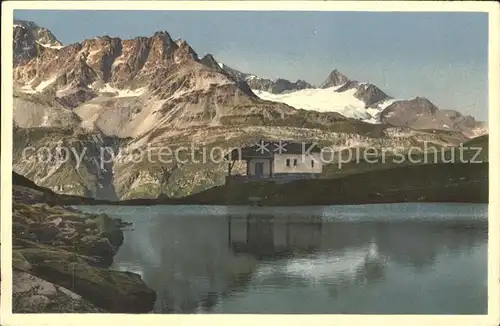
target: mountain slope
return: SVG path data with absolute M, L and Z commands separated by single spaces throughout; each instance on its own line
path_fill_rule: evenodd
M 449 163 L 445 164 L 432 164 L 399 166 L 389 169 L 383 169 L 356 174 L 352 174 L 337 178 L 308 180 L 298 180 L 283 184 L 261 181 L 263 182 L 244 183 L 217 187 L 180 199 L 179 204 L 216 205 L 253 205 L 249 198 L 260 198 L 259 205 L 264 206 L 284 206 L 345 205 L 405 202 L 451 202 L 488 203 L 488 164 Z

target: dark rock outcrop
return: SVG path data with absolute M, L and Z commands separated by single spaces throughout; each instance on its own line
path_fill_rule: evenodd
M 320 86 L 320 88 L 326 88 L 338 86 L 342 85 L 349 82 L 350 80 L 343 74 L 338 70 L 334 69 Z
M 354 95 L 357 98 L 361 100 L 365 103 L 366 107 L 369 107 L 379 102 L 389 99 L 390 97 L 379 88 L 372 84 L 361 84 L 358 88 Z
M 438 109 L 432 102 L 425 98 L 417 97 L 415 99 L 409 100 L 396 101 L 384 109 L 381 113 L 381 122 L 397 126 L 406 126 L 410 127 L 424 118 L 431 118 L 437 113 Z

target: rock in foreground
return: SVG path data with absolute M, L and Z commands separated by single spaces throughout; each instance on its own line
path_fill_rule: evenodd
M 17 313 L 41 313 L 39 312 L 56 313 L 80 312 L 82 313 L 95 312 L 97 313 L 105 311 L 96 307 L 80 296 L 65 288 L 46 281 L 31 274 L 24 272 L 15 271 L 13 274 L 13 311 Z

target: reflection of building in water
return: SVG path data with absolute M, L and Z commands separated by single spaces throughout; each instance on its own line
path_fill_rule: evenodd
M 390 260 L 393 269 L 395 264 L 404 265 L 429 266 L 435 261 L 431 258 L 447 250 L 460 251 L 482 243 L 487 239 L 487 230 L 455 231 L 446 226 L 439 227 L 428 223 L 345 223 L 329 221 L 316 221 L 296 215 L 291 217 L 286 211 L 274 211 L 266 207 L 272 216 L 254 212 L 242 218 L 221 216 L 208 218 L 202 214 L 191 216 L 178 215 L 160 216 L 148 219 L 140 215 L 134 220 L 134 231 L 126 232 L 126 239 L 115 257 L 114 268 L 140 273 L 147 284 L 157 292 L 156 312 L 182 313 L 207 312 L 224 297 L 246 291 L 251 287 L 272 287 L 284 289 L 301 289 L 305 287 L 326 288 L 330 296 L 343 295 L 359 284 L 363 286 L 383 281 L 387 271 L 386 258 Z M 307 215 L 318 215 L 316 210 Z
M 321 221 L 307 220 L 309 221 L 299 221 L 289 218 L 276 218 L 264 216 L 250 216 L 246 218 L 228 218 L 229 230 L 229 247 L 236 253 L 249 253 L 263 258 L 267 256 L 275 257 L 289 253 L 312 252 L 316 251 L 321 245 L 322 231 L 321 233 L 322 225 Z

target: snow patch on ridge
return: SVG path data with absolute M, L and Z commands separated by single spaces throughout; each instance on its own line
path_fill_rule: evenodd
M 50 85 L 56 81 L 57 77 L 57 75 L 56 75 L 47 80 L 43 81 L 39 84 L 37 85 L 35 89 L 37 92 L 41 92 L 42 91 Z
M 113 93 L 115 98 L 116 97 L 120 98 L 129 97 L 137 97 L 143 95 L 146 91 L 147 90 L 145 87 L 132 90 L 128 89 L 119 89 L 114 87 L 107 83 L 103 87 L 97 88 L 94 89 L 97 91 L 103 93 Z
M 56 81 L 57 77 L 57 75 L 56 75 L 46 80 L 41 82 L 35 87 L 32 86 L 34 79 L 33 79 L 29 82 L 21 87 L 20 90 L 24 93 L 32 93 L 30 94 L 44 92 L 42 91 Z
M 42 46 L 46 48 L 59 49 L 61 49 L 65 46 L 61 45 L 56 45 L 40 43 L 40 42 L 37 41 L 35 42 Z

